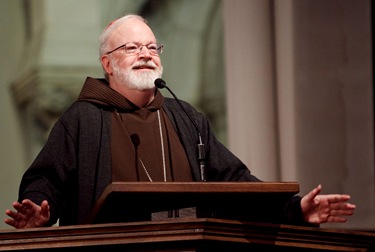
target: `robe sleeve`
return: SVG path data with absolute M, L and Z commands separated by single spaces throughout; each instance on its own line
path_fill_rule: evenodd
M 66 200 L 72 191 L 76 190 L 75 185 L 76 185 L 74 176 L 72 176 L 75 171 L 75 145 L 71 136 L 62 121 L 60 119 L 54 126 L 46 143 L 34 161 L 24 174 L 22 178 L 19 190 L 19 201 L 26 199 L 30 199 L 35 203 L 40 205 L 43 200 L 47 200 L 50 206 L 51 217 L 48 225 L 53 225 L 61 215 L 65 206 L 69 204 L 66 201 Z M 70 198 L 69 201 L 73 201 L 75 199 Z

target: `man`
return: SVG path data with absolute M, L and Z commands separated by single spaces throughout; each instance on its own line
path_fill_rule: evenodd
M 163 46 L 157 42 L 153 32 L 142 17 L 134 15 L 128 15 L 113 22 L 105 29 L 100 38 L 100 58 L 106 79 L 87 78 L 78 99 L 62 116 L 55 125 L 45 146 L 24 175 L 21 182 L 18 202 L 12 203 L 16 211 L 6 210 L 8 217 L 4 222 L 16 228 L 28 228 L 53 225 L 59 219 L 60 225 L 70 225 L 84 223 L 99 196 L 111 181 L 200 181 L 200 164 L 196 156 L 197 131 L 194 124 L 186 114 L 190 115 L 198 127 L 205 145 L 206 167 L 206 181 L 260 181 L 252 175 L 244 164 L 220 143 L 216 139 L 210 128 L 206 117 L 184 102 L 185 112 L 175 100 L 163 97 L 154 84 L 155 79 L 161 77 L 163 70 L 159 55 L 162 51 Z M 319 195 L 321 189 L 320 185 L 303 197 L 294 196 L 288 205 L 286 216 L 295 221 L 316 224 L 327 222 L 345 222 L 347 216 L 354 214 L 355 205 L 348 203 L 350 196 L 337 194 Z

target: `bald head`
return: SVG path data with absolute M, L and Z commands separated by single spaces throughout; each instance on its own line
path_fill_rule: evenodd
M 124 23 L 128 21 L 135 20 L 139 21 L 147 25 L 147 21 L 142 17 L 138 15 L 131 14 L 122 17 L 111 22 L 105 29 L 100 36 L 99 43 L 100 43 L 99 47 L 99 51 L 100 57 L 108 52 L 111 48 L 109 44 L 109 41 L 113 33 L 121 26 L 123 26 Z

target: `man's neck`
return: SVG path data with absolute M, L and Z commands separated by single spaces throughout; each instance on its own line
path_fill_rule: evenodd
M 156 89 L 140 90 L 121 88 L 111 87 L 114 89 L 123 96 L 134 104 L 141 108 L 145 107 L 154 100 L 155 90 Z

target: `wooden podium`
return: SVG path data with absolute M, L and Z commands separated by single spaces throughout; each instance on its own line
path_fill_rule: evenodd
M 197 212 L 194 217 L 230 219 L 274 223 L 282 223 L 283 208 L 288 200 L 300 191 L 298 183 L 288 182 L 281 183 L 259 182 L 148 182 L 117 182 L 109 185 L 98 201 L 90 218 L 87 223 L 99 223 L 141 221 L 151 220 L 151 214 L 156 212 L 195 207 Z
M 95 224 L 15 230 L 0 230 L 0 251 L 65 251 L 69 249 L 92 252 L 143 251 L 181 251 L 188 252 L 195 251 L 200 252 L 209 251 L 220 252 L 265 251 L 293 251 L 375 251 L 375 234 L 370 232 L 347 230 L 327 229 L 279 224 L 280 216 L 274 216 L 272 212 L 278 211 L 286 200 L 299 191 L 298 183 L 214 183 L 210 182 L 200 183 L 154 183 L 114 183 L 110 185 L 99 200 L 89 221 Z M 154 221 L 144 220 L 150 213 L 191 206 L 198 207 L 197 216 L 186 218 L 176 218 Z M 123 217 L 133 213 L 137 214 L 136 219 L 130 218 L 128 222 L 121 222 Z M 100 223 L 109 221 L 117 223 Z M 209 214 L 211 218 L 204 217 Z

